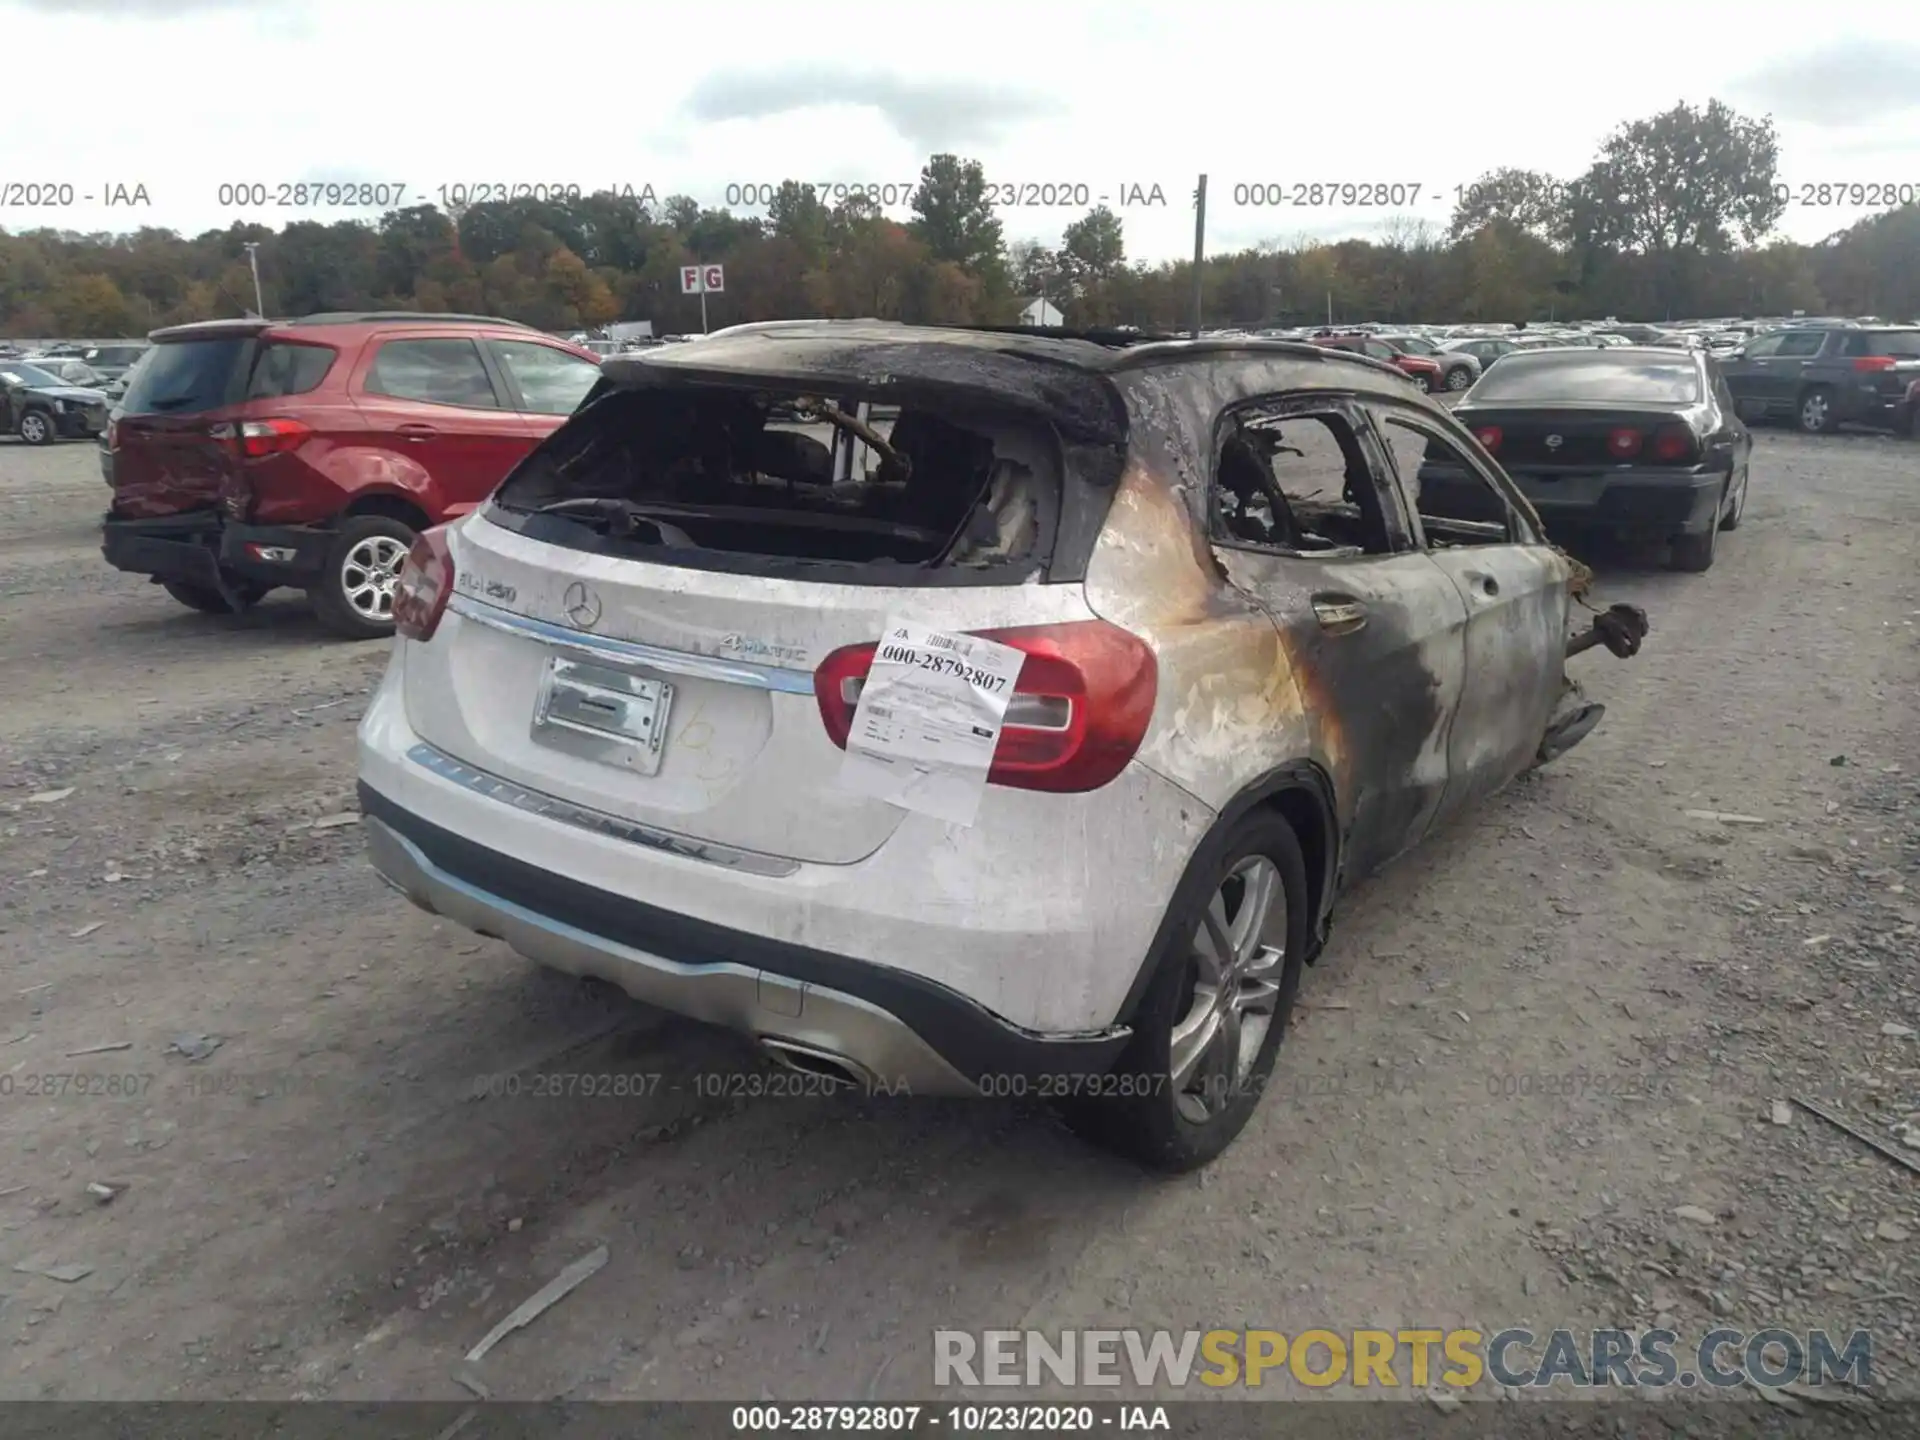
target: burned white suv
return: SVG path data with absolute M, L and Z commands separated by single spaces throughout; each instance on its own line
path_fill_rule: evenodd
M 1057 1095 L 1082 1131 L 1163 1169 L 1193 1168 L 1218 1154 L 1246 1123 L 1275 1061 L 1304 964 L 1319 952 L 1341 887 L 1419 841 L 1435 823 L 1579 739 L 1600 715 L 1566 678 L 1572 567 L 1477 442 L 1384 364 L 1299 343 L 1051 336 L 857 321 L 741 326 L 695 345 L 609 359 L 597 390 L 474 514 L 420 537 L 399 584 L 396 650 L 361 730 L 361 796 L 374 864 L 413 902 L 562 970 L 604 977 L 646 1002 L 748 1034 L 788 1065 L 892 1091 Z M 1422 513 L 1411 488 L 1426 454 L 1450 458 L 1483 483 L 1498 522 Z M 1625 611 L 1571 648 L 1638 646 Z

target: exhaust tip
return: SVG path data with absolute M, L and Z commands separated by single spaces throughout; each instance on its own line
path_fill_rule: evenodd
M 823 1049 L 772 1037 L 760 1037 L 760 1047 L 774 1062 L 791 1071 L 830 1080 L 839 1085 L 866 1090 L 873 1089 L 875 1082 L 873 1075 L 863 1066 L 849 1058 Z

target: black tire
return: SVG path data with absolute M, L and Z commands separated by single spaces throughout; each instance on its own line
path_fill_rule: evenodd
M 183 582 L 165 581 L 161 585 L 167 594 L 183 606 L 207 614 L 226 614 L 237 613 L 224 595 L 214 588 Z M 265 587 L 245 586 L 233 586 L 241 611 L 250 608 L 267 593 Z
M 1836 414 L 1834 393 L 1831 387 L 1822 385 L 1812 387 L 1803 393 L 1796 404 L 1796 421 L 1802 432 L 1810 434 L 1831 434 L 1838 430 L 1839 424 Z
M 393 635 L 391 582 L 386 584 L 384 598 L 367 595 L 368 582 L 378 591 L 381 582 L 363 563 L 371 551 L 392 552 L 386 542 L 398 544 L 398 558 L 391 567 L 393 577 L 417 533 L 404 522 L 383 516 L 360 516 L 344 522 L 328 551 L 321 577 L 307 592 L 315 615 L 322 627 L 339 637 L 352 640 L 373 640 Z
M 1470 388 L 1473 378 L 1471 370 L 1463 365 L 1447 371 L 1445 379 L 1445 388 L 1452 392 L 1460 392 Z
M 1164 1173 L 1186 1173 L 1210 1163 L 1234 1141 L 1256 1109 L 1276 1060 L 1295 999 L 1312 930 L 1305 867 L 1299 841 L 1288 821 L 1276 812 L 1259 808 L 1239 821 L 1214 855 L 1200 862 L 1209 868 L 1183 885 L 1164 951 L 1154 959 L 1154 975 L 1133 1019 L 1133 1039 L 1096 1097 L 1079 1097 L 1062 1108 L 1068 1126 L 1085 1139 Z M 1195 1072 L 1201 1094 L 1177 1092 L 1170 1075 L 1174 1028 L 1204 1002 L 1199 987 L 1202 960 L 1195 939 L 1210 905 L 1242 866 L 1268 861 L 1284 905 L 1284 953 L 1258 975 L 1271 978 L 1272 1009 L 1252 1060 L 1236 1065 L 1237 1077 L 1220 1071 L 1211 1047 Z
M 22 440 L 29 445 L 40 446 L 51 444 L 58 438 L 57 425 L 50 413 L 40 407 L 25 410 L 18 423 L 17 432 Z
M 1674 538 L 1671 544 L 1669 569 L 1690 573 L 1703 573 L 1709 570 L 1714 562 L 1718 536 L 1721 529 L 1720 520 L 1718 516 L 1704 532 L 1684 534 Z M 1723 514 L 1726 496 L 1723 491 L 1722 500 Z
M 1721 519 L 1719 529 L 1730 532 L 1738 529 L 1743 518 L 1750 478 L 1750 469 L 1743 469 L 1739 478 L 1737 486 L 1730 492 L 1728 504 Z

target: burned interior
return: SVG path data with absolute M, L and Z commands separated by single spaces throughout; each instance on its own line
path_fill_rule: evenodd
M 735 569 L 744 562 L 918 569 L 1023 578 L 1046 560 L 1058 516 L 1061 462 L 1060 440 L 1043 420 L 1011 408 L 922 388 L 908 395 L 811 393 L 738 384 L 677 383 L 607 390 L 549 448 L 531 457 L 495 496 L 496 512 L 545 540 L 635 555 L 665 550 L 676 564 Z
M 1218 541 L 1322 558 L 1390 554 L 1402 547 L 1400 517 L 1388 511 L 1369 451 L 1346 413 L 1338 408 L 1307 408 L 1296 402 L 1258 403 L 1234 413 L 1222 442 L 1216 468 L 1214 535 Z M 1504 505 L 1489 487 L 1486 512 L 1471 516 L 1439 515 L 1419 507 L 1428 540 L 1436 545 L 1489 543 L 1508 539 Z M 1430 445 L 1450 449 L 1436 433 L 1415 430 L 1390 415 L 1386 422 L 1402 481 L 1417 495 L 1417 461 L 1400 453 L 1402 436 L 1413 442 L 1416 455 Z

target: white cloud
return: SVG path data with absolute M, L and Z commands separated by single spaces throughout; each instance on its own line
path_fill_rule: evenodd
M 1450 12 L 1425 0 L 1376 0 L 1359 26 L 1351 9 L 967 0 L 780 6 L 720 0 L 674 8 L 588 0 L 532 11 L 427 0 L 254 0 L 0 0 L 10 54 L 50 57 L 50 63 L 9 69 L 9 110 L 59 117 L 0 178 L 66 181 L 97 200 L 65 210 L 5 210 L 0 226 L 123 230 L 154 223 L 193 233 L 244 218 L 282 224 L 298 212 L 222 205 L 221 184 L 357 178 L 407 186 L 408 201 L 437 200 L 440 185 L 565 183 L 691 193 L 707 204 L 786 177 L 909 187 L 935 146 L 981 160 L 993 181 L 1044 198 L 1111 203 L 1124 220 L 1129 255 L 1157 259 L 1191 254 L 1193 178 L 1210 174 L 1210 250 L 1311 235 L 1376 234 L 1391 214 L 1379 209 L 1253 205 L 1250 187 L 1320 182 L 1418 185 L 1420 199 L 1400 212 L 1444 225 L 1456 187 L 1501 164 L 1576 175 L 1612 127 L 1675 103 L 1721 96 L 1779 117 L 1786 182 L 1920 177 L 1920 135 L 1885 126 L 1874 150 L 1818 122 L 1870 119 L 1911 90 L 1850 82 L 1849 56 L 1896 56 L 1868 17 L 1823 15 L 1828 49 L 1807 56 L 1790 28 L 1738 25 L 1732 7 L 1616 2 L 1602 27 L 1575 26 L 1553 8 L 1487 0 Z M 1003 206 L 1007 235 L 1053 241 L 1084 204 Z M 1825 236 L 1858 211 L 1794 208 L 1783 226 L 1795 239 Z M 107 185 L 140 183 L 153 201 L 148 209 L 103 208 Z

